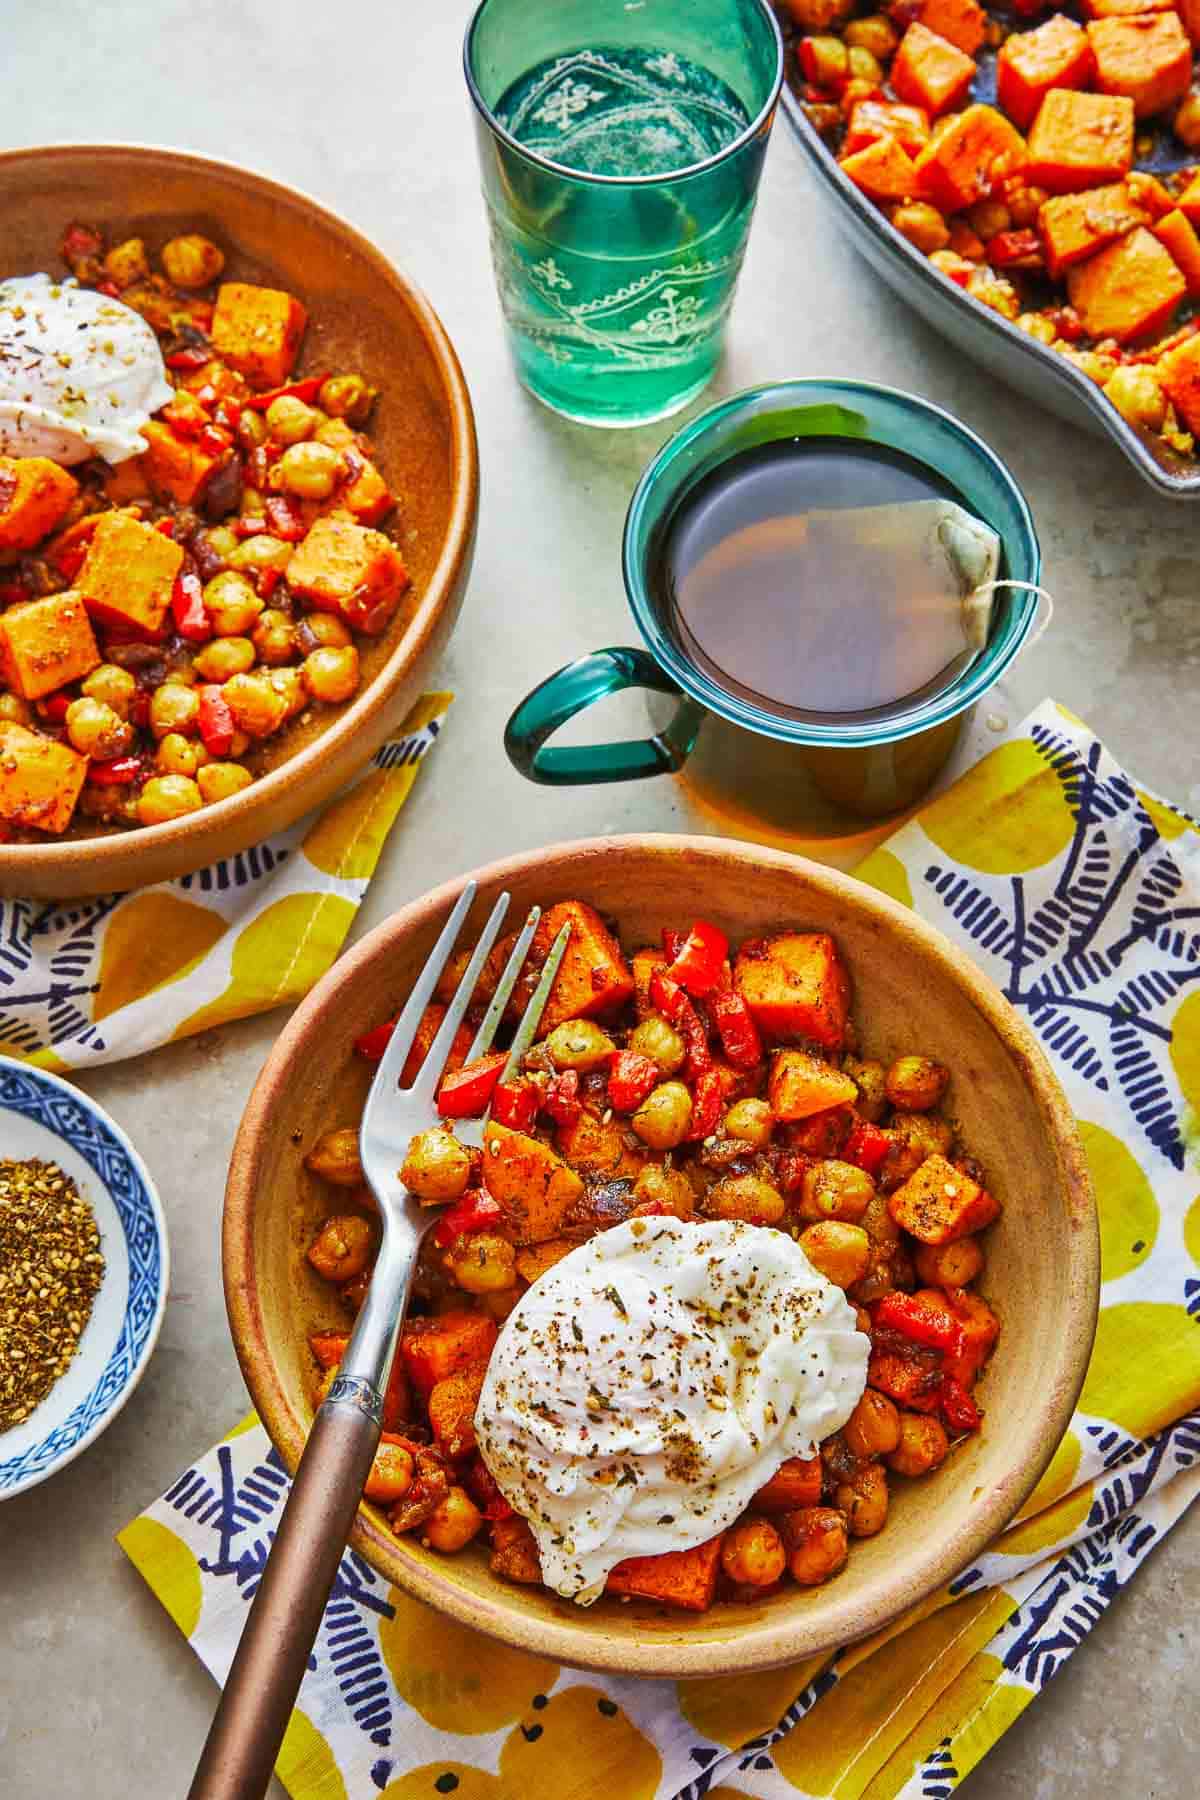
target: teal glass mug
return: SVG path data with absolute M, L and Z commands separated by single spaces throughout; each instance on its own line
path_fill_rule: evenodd
M 1040 551 L 1030 509 L 1009 470 L 983 441 L 951 415 L 913 395 L 866 383 L 801 379 L 739 393 L 699 416 L 672 437 L 645 471 L 633 495 L 624 530 L 623 571 L 629 603 L 645 647 L 604 648 L 567 665 L 539 685 L 516 707 L 506 727 L 505 748 L 515 767 L 533 782 L 559 786 L 621 781 L 680 771 L 695 748 L 706 721 L 714 718 L 794 749 L 798 766 L 836 808 L 863 818 L 881 817 L 913 803 L 930 786 L 951 753 L 970 709 L 1000 680 L 1027 641 L 1039 609 Z M 1000 575 L 986 646 L 946 685 L 861 715 L 787 716 L 723 687 L 687 654 L 667 624 L 667 609 L 652 580 L 656 547 L 686 496 L 717 468 L 748 449 L 804 437 L 853 440 L 921 463 L 952 488 L 964 507 L 996 531 L 1001 543 Z M 609 695 L 637 687 L 679 700 L 669 724 L 645 739 L 562 747 L 549 741 L 569 720 Z

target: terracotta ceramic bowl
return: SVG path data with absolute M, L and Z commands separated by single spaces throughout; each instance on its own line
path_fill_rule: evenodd
M 382 395 L 369 427 L 391 486 L 401 495 L 399 543 L 414 582 L 385 635 L 361 648 L 365 680 L 353 704 L 292 727 L 268 755 L 265 774 L 237 796 L 165 825 L 100 834 L 78 827 L 62 841 L 0 847 L 0 895 L 75 896 L 142 885 L 186 873 L 260 842 L 330 796 L 387 739 L 419 693 L 456 620 L 471 562 L 478 505 L 477 453 L 470 398 L 454 351 L 431 305 L 358 232 L 308 198 L 251 172 L 193 155 L 154 147 L 62 145 L 0 154 L 0 275 L 64 271 L 57 251 L 65 224 L 77 219 L 99 226 L 111 237 L 143 235 L 152 253 L 175 233 L 195 230 L 211 236 L 226 252 L 229 276 L 293 290 L 310 311 L 299 371 L 350 369 L 363 373 Z
M 391 1535 L 369 1505 L 360 1510 L 353 1545 L 388 1579 L 446 1613 L 505 1641 L 570 1664 L 660 1677 L 715 1675 L 773 1666 L 849 1642 L 885 1624 L 958 1573 L 1010 1520 L 1045 1469 L 1068 1423 L 1090 1353 L 1097 1309 L 1098 1235 L 1093 1200 L 1072 1116 L 1042 1052 L 1001 994 L 958 950 L 907 910 L 844 875 L 785 854 L 712 839 L 645 836 L 584 841 L 523 855 L 478 872 L 477 925 L 501 888 L 512 892 L 514 919 L 533 902 L 581 896 L 618 920 L 626 950 L 658 938 L 663 923 L 709 916 L 735 940 L 790 925 L 832 931 L 853 973 L 855 1017 L 869 1053 L 886 1058 L 916 1047 L 951 1066 L 953 1112 L 1006 1208 L 989 1235 L 985 1292 L 1002 1317 L 1003 1335 L 978 1390 L 987 1415 L 984 1427 L 927 1480 L 895 1483 L 890 1521 L 881 1536 L 855 1543 L 845 1572 L 819 1589 L 786 1588 L 758 1605 L 720 1605 L 703 1617 L 606 1600 L 585 1611 L 540 1590 L 510 1586 L 491 1576 L 483 1547 L 447 1558 Z M 460 886 L 456 881 L 406 908 L 370 934 L 328 974 L 286 1026 L 253 1092 L 235 1145 L 224 1212 L 224 1276 L 233 1337 L 254 1402 L 283 1458 L 294 1469 L 311 1419 L 314 1373 L 305 1335 L 336 1320 L 339 1304 L 303 1260 L 316 1226 L 330 1210 L 330 1194 L 303 1168 L 302 1155 L 322 1131 L 356 1120 L 370 1072 L 352 1053 L 353 1038 L 394 1011 L 418 971 Z

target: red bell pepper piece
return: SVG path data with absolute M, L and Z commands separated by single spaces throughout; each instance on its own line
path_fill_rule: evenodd
M 189 346 L 168 354 L 165 358 L 166 366 L 176 371 L 196 372 L 212 360 L 213 353 L 211 347 Z
M 878 1328 L 892 1330 L 918 1344 L 952 1356 L 961 1355 L 964 1345 L 964 1330 L 962 1324 L 917 1295 L 893 1291 L 876 1302 L 872 1310 L 873 1323 Z
M 291 500 L 281 495 L 271 495 L 264 501 L 264 515 L 269 533 L 287 542 L 299 542 L 306 534 L 307 528 L 303 516 Z
M 264 600 L 269 599 L 276 587 L 282 579 L 282 572 L 278 568 L 268 567 L 258 571 L 256 583 L 258 595 Z
M 761 1062 L 763 1054 L 761 1038 L 751 1012 L 743 997 L 732 988 L 719 988 L 708 997 L 709 1009 L 721 1040 L 726 1059 L 736 1068 L 751 1068 Z
M 693 1087 L 693 1112 L 691 1125 L 687 1135 L 689 1140 L 698 1141 L 707 1138 L 715 1131 L 720 1118 L 723 1099 L 723 1088 L 720 1076 L 716 1069 L 710 1067 L 696 1077 Z
M 233 431 L 239 422 L 242 410 L 242 404 L 231 396 L 227 395 L 219 399 L 214 415 L 216 424 L 229 431 Z M 209 405 L 213 402 L 203 400 L 203 394 L 211 394 L 213 400 L 217 400 L 216 391 L 206 386 L 197 397 L 202 399 L 203 404 Z
M 517 1131 L 527 1131 L 534 1125 L 539 1107 L 539 1093 L 537 1088 L 527 1080 L 519 1079 L 511 1082 L 501 1082 L 494 1088 L 491 1105 L 491 1117 L 498 1123 Z
M 703 920 L 697 920 L 666 972 L 667 976 L 693 996 L 708 995 L 720 982 L 728 949 L 728 939 L 717 927 Z
M 171 607 L 176 629 L 182 637 L 191 642 L 199 643 L 207 641 L 213 634 L 213 623 L 203 600 L 202 582 L 194 569 L 184 569 L 176 577 L 172 589 Z
M 266 486 L 269 478 L 271 462 L 270 454 L 266 445 L 259 445 L 243 461 L 243 480 L 246 485 L 256 490 L 263 490 Z M 266 530 L 265 521 L 260 519 L 254 530 Z M 243 522 L 239 521 L 236 530 Z
M 486 1110 L 507 1061 L 507 1052 L 498 1052 L 479 1058 L 445 1077 L 437 1094 L 437 1111 L 444 1117 L 462 1117 L 481 1116 Z
M 132 785 L 142 777 L 145 771 L 145 765 L 142 757 L 134 755 L 121 757 L 104 761 L 90 761 L 87 773 L 88 782 L 102 786 L 119 786 Z
M 41 717 L 56 722 L 62 722 L 65 718 L 68 709 L 77 695 L 60 691 L 46 697 L 38 703 L 38 710 Z
M 872 1122 L 857 1120 L 839 1154 L 842 1160 L 856 1165 L 872 1176 L 876 1174 L 886 1156 L 889 1146 L 889 1140 L 885 1132 Z
M 577 1069 L 569 1069 L 557 1074 L 543 1098 L 542 1107 L 555 1124 L 564 1128 L 570 1128 L 578 1121 L 582 1108 L 580 1097 L 580 1077 Z
M 65 230 L 61 244 L 61 252 L 63 259 L 69 263 L 100 255 L 103 249 L 103 238 L 97 230 L 77 222 L 72 222 Z
M 232 713 L 219 685 L 211 684 L 201 687 L 199 695 L 198 728 L 205 748 L 212 757 L 220 759 L 228 756 L 232 749 L 236 729 Z
M 661 934 L 663 950 L 669 964 L 675 960 L 686 941 L 685 934 L 679 932 L 670 927 L 664 927 Z
M 982 1422 L 982 1413 L 972 1397 L 957 1378 L 944 1375 L 940 1386 L 940 1404 L 945 1421 L 954 1431 L 968 1432 L 978 1430 Z
M 457 1235 L 490 1229 L 502 1222 L 505 1216 L 501 1205 L 488 1194 L 476 1190 L 466 1195 L 443 1213 L 434 1229 L 435 1242 L 442 1247 L 449 1245 Z
M 354 1041 L 354 1049 L 356 1053 L 372 1063 L 381 1061 L 395 1029 L 398 1019 L 393 1018 L 367 1032 Z
M 228 434 L 214 425 L 206 425 L 200 432 L 197 440 L 199 449 L 209 456 L 218 457 L 230 448 L 230 440 Z
M 328 371 L 250 397 L 244 404 L 256 411 L 265 411 L 275 399 L 285 397 L 294 397 L 310 404 L 316 397 L 321 387 L 328 378 Z
M 650 997 L 652 1006 L 666 1018 L 684 1038 L 688 1056 L 685 1073 L 693 1078 L 712 1067 L 712 1058 L 704 1025 L 686 993 L 664 970 L 656 969 L 651 976 Z
M 1041 241 L 1037 233 L 1030 229 L 1004 231 L 996 234 L 988 240 L 985 247 L 988 261 L 998 268 L 1017 266 L 1033 268 L 1042 266 L 1043 260 Z
M 662 1081 L 662 1069 L 653 1059 L 630 1049 L 621 1049 L 613 1058 L 608 1079 L 607 1100 L 615 1111 L 628 1114 L 636 1111 L 646 1097 Z
M 96 283 L 96 291 L 110 298 L 119 299 L 121 291 L 114 281 L 106 280 Z
M 464 1473 L 463 1484 L 471 1497 L 486 1519 L 492 1521 L 501 1520 L 512 1516 L 513 1511 L 481 1456 L 476 1454 Z
M 6 607 L 13 604 L 24 603 L 32 598 L 32 590 L 27 584 L 17 581 L 0 583 L 0 605 Z
M 168 516 L 154 522 L 154 530 L 171 539 L 175 539 L 176 521 Z

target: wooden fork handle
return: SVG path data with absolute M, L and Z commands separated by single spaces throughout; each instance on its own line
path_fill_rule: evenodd
M 265 1794 L 381 1434 L 376 1402 L 367 1383 L 346 1383 L 350 1391 L 334 1395 L 318 1410 L 189 1793 L 189 1800 L 259 1800 Z

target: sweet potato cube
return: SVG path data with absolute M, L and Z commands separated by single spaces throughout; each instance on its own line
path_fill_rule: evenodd
M 105 496 L 114 507 L 124 507 L 147 498 L 150 492 L 149 484 L 141 457 L 134 457 L 103 471 L 102 482 Z M 147 433 L 147 427 L 142 427 L 143 435 Z
M 1200 170 L 1196 170 L 1192 175 L 1187 184 L 1177 198 L 1178 209 L 1194 224 L 1200 224 Z
M 816 1505 L 820 1500 L 823 1468 L 820 1455 L 807 1458 L 791 1457 L 784 1461 L 771 1479 L 752 1497 L 751 1508 L 756 1511 L 785 1511 Z
M 288 587 L 318 609 L 339 614 L 350 627 L 374 635 L 382 632 L 411 581 L 398 551 L 387 537 L 352 520 L 332 516 L 318 519 L 298 546 L 288 566 Z
M 714 1600 L 723 1534 L 695 1548 L 648 1557 L 631 1558 L 617 1564 L 608 1576 L 606 1592 L 650 1600 L 698 1613 L 708 1611 Z
M 68 745 L 51 740 L 12 722 L 0 721 L 0 817 L 12 824 L 58 835 L 68 827 L 87 774 L 88 760 Z
M 183 505 L 192 505 L 215 469 L 223 459 L 222 455 L 206 451 L 194 440 L 185 440 L 160 421 L 150 420 L 143 428 L 143 435 L 147 440 L 147 448 L 140 460 L 145 479 L 153 492 L 161 498 L 173 499 Z
M 1192 73 L 1192 51 L 1189 39 L 1175 11 L 1143 13 L 1130 17 L 1111 17 L 1090 21 L 1086 28 L 1096 61 L 1096 86 L 1100 93 L 1125 96 L 1133 100 L 1137 118 L 1148 117 L 1161 112 L 1188 92 Z
M 553 1238 L 523 1249 L 516 1255 L 515 1264 L 518 1275 L 526 1282 L 531 1285 L 572 1251 L 577 1246 L 568 1238 Z
M 594 907 L 580 900 L 558 902 L 544 911 L 532 943 L 529 958 L 514 994 L 514 1007 L 522 1012 L 540 976 L 540 969 L 563 925 L 570 924 L 571 934 L 540 1023 L 538 1035 L 543 1038 L 560 1023 L 575 1018 L 606 1017 L 622 1009 L 635 994 L 634 977 L 617 940 Z
M 231 281 L 219 286 L 210 337 L 217 355 L 246 378 L 252 388 L 268 389 L 286 382 L 298 354 L 307 321 L 306 309 L 295 297 L 283 291 Z
M 984 41 L 986 33 L 986 14 L 976 0 L 919 0 L 919 7 L 914 16 L 928 30 L 946 40 L 968 56 L 973 57 Z
M 564 1159 L 583 1174 L 595 1176 L 607 1181 L 622 1178 L 635 1178 L 645 1165 L 647 1156 L 626 1142 L 625 1127 L 614 1118 L 605 1123 L 585 1109 L 573 1124 L 560 1128 L 556 1134 L 556 1143 Z
M 1021 130 L 1028 131 L 1050 89 L 1082 89 L 1089 84 L 1096 65 L 1091 45 L 1083 27 L 1064 13 L 1057 13 L 1035 29 L 1011 34 L 1004 42 L 997 59 L 997 97 L 1001 107 Z
M 90 540 L 88 551 L 75 583 L 94 619 L 153 634 L 161 627 L 169 605 L 174 581 L 183 561 L 183 547 L 127 512 L 110 512 L 101 517 Z
M 349 1343 L 349 1333 L 326 1332 L 310 1334 L 309 1341 L 310 1348 L 317 1362 L 323 1371 L 337 1366 L 344 1356 Z
M 430 1425 L 439 1448 L 449 1457 L 456 1458 L 466 1455 L 476 1447 L 475 1414 L 486 1373 L 486 1365 L 475 1369 L 461 1371 L 436 1382 L 429 1395 L 427 1405 Z
M 996 180 L 1021 168 L 1025 159 L 1025 143 L 1017 129 L 996 108 L 976 103 L 957 115 L 917 159 L 916 165 L 920 194 L 946 213 L 964 209 L 986 195 Z
M 541 1581 L 541 1572 L 536 1540 L 527 1522 L 518 1516 L 493 1521 L 491 1527 L 492 1551 L 489 1562 L 490 1571 L 503 1579 L 519 1584 L 538 1585 Z
M 418 1392 L 427 1399 L 437 1383 L 459 1372 L 485 1365 L 499 1334 L 496 1322 L 484 1313 L 448 1312 L 435 1317 L 412 1319 L 406 1323 L 401 1339 L 400 1352 L 404 1366 Z
M 880 201 L 891 200 L 900 201 L 913 197 L 917 191 L 916 171 L 911 157 L 894 137 L 883 136 L 870 143 L 867 147 L 840 159 L 840 166 L 848 178 L 872 199 Z
M 411 1416 L 411 1396 L 408 1378 L 400 1351 L 397 1350 L 384 1396 L 382 1427 L 384 1431 L 394 1431 Z M 338 1367 L 344 1357 L 349 1341 L 348 1333 L 316 1333 L 310 1335 L 309 1344 L 315 1359 L 323 1371 Z
M 734 981 L 762 1031 L 772 1040 L 807 1039 L 829 1048 L 840 1047 L 844 1037 L 850 1001 L 850 979 L 833 938 L 827 933 L 796 933 L 744 942 L 736 958 Z
M 1200 239 L 1193 225 L 1181 210 L 1176 209 L 1159 220 L 1153 227 L 1153 234 L 1168 251 L 1185 278 L 1188 296 L 1194 298 L 1200 293 Z
M 336 493 L 336 504 L 350 512 L 358 523 L 369 526 L 377 524 L 395 507 L 396 502 L 377 466 L 359 452 L 351 450 L 345 454 L 350 467 L 350 479 Z
M 1044 249 L 1048 274 L 1056 279 L 1068 269 L 1134 228 L 1148 222 L 1147 212 L 1135 201 L 1126 183 L 1115 183 L 1076 194 L 1055 196 L 1042 205 L 1039 212 L 1038 227 Z
M 631 969 L 635 985 L 635 1009 L 638 1020 L 643 1020 L 654 1012 L 650 999 L 650 982 L 654 972 L 667 966 L 668 959 L 660 949 L 650 946 L 637 949 L 631 959 Z
M 1111 337 L 1122 343 L 1161 330 L 1187 291 L 1187 281 L 1167 249 L 1145 227 L 1139 227 L 1067 273 L 1069 300 L 1079 314 L 1086 334 L 1096 338 Z
M 491 1122 L 485 1130 L 483 1148 L 483 1178 L 488 1191 L 511 1215 L 516 1243 L 534 1243 L 559 1235 L 566 1210 L 584 1192 L 582 1179 L 552 1148 L 525 1134 Z
M 1128 97 L 1076 92 L 1065 88 L 1054 88 L 1046 95 L 1028 138 L 1027 180 L 1055 194 L 1072 193 L 1120 179 L 1132 168 L 1135 124 L 1134 104 Z
M 0 618 L 0 672 L 9 689 L 28 700 L 37 699 L 92 671 L 101 660 L 92 627 L 80 594 L 69 591 L 10 606 Z
M 1144 208 L 1152 220 L 1158 220 L 1176 208 L 1176 199 L 1156 176 L 1146 171 L 1135 169 L 1130 172 L 1125 180 L 1125 186 L 1134 203 Z
M 892 1193 L 887 1204 L 893 1221 L 923 1243 L 935 1245 L 947 1243 L 982 1229 L 999 1214 L 999 1204 L 989 1192 L 936 1152 L 926 1158 L 911 1177 Z
M 843 154 L 850 155 L 883 138 L 894 138 L 910 156 L 915 156 L 929 141 L 930 129 L 928 116 L 923 108 L 898 102 L 863 100 L 853 108 L 842 148 Z
M 1190 431 L 1200 433 L 1200 336 L 1193 336 L 1162 357 L 1156 365 L 1158 375 L 1170 401 Z
M 0 455 L 0 551 L 26 551 L 34 548 L 58 523 L 78 492 L 78 482 L 50 459 L 39 457 L 12 458 Z
M 899 99 L 923 107 L 932 119 L 948 110 L 965 97 L 976 72 L 976 63 L 952 43 L 920 22 L 914 22 L 908 28 L 896 54 L 890 72 L 891 85 Z
M 774 1059 L 768 1080 L 768 1102 L 777 1119 L 784 1121 L 801 1120 L 839 1105 L 852 1103 L 857 1095 L 857 1087 L 849 1076 L 802 1050 L 782 1050 Z
M 931 1412 L 938 1407 L 942 1367 L 931 1359 L 924 1359 L 899 1352 L 874 1350 L 868 1362 L 868 1383 L 904 1407 L 914 1411 Z

